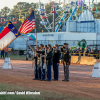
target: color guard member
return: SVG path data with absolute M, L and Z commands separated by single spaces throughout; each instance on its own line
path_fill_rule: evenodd
M 59 47 L 56 43 L 54 47 L 53 62 L 53 67 L 54 75 L 54 79 L 52 80 L 58 81 L 58 77 L 59 69 L 59 62 L 60 56 L 61 54 L 59 49 L 57 48 Z
M 71 54 L 69 49 L 68 48 L 68 43 L 64 43 L 64 47 L 62 51 L 63 52 L 64 52 L 63 62 L 64 70 L 64 80 L 61 81 L 69 81 L 69 67 L 71 59 Z

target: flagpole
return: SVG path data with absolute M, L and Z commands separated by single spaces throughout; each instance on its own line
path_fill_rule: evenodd
M 21 36 L 25 41 L 32 50 L 33 52 L 34 50 L 33 49 L 25 39 L 22 35 L 21 33 Z M 30 11 L 29 14 L 31 13 Z
M 36 28 L 35 28 L 36 40 L 36 47 L 37 45 L 37 37 Z
M 97 16 L 97 5 L 96 6 L 96 18 Z M 97 1 L 98 0 L 96 0 L 96 5 L 97 3 Z
M 33 48 L 29 45 L 29 43 L 25 40 L 23 36 L 21 34 L 21 36 L 25 41 L 32 50 L 34 52 Z M 31 14 L 31 9 L 30 7 L 29 14 Z M 36 28 L 35 29 L 36 31 Z
M 33 52 L 34 50 L 33 49 L 25 39 L 22 35 L 21 36 L 25 41 L 32 50 Z
M 36 26 L 35 24 L 35 29 L 36 39 L 36 47 L 37 45 L 37 35 Z M 35 22 L 36 24 L 36 12 L 35 14 Z M 40 3 L 40 1 L 38 2 Z M 41 4 L 39 4 L 39 5 L 40 5 Z

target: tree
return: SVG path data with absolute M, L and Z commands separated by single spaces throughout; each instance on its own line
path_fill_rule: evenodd
M 17 19 L 17 25 L 15 25 L 17 28 L 18 30 L 21 25 L 22 24 L 20 20 L 23 19 L 24 20 L 28 17 L 29 13 L 30 6 L 31 8 L 34 4 L 35 3 L 30 4 L 26 2 L 18 2 L 13 8 L 11 14 L 11 15 L 15 15 L 16 13 Z
M 1 11 L 2 14 L 5 14 L 6 17 L 6 15 L 10 16 L 9 19 L 12 15 L 13 18 L 16 13 L 17 19 L 17 24 L 15 24 L 15 26 L 18 30 L 19 29 L 22 23 L 20 19 L 21 19 L 25 20 L 29 15 L 30 8 L 34 8 L 35 12 L 36 22 L 36 28 L 37 32 L 42 32 L 43 29 L 44 32 L 48 32 L 47 31 L 44 26 L 40 24 L 41 19 L 39 13 L 37 13 L 37 9 L 39 8 L 38 5 L 40 4 L 36 3 L 32 3 L 30 4 L 26 2 L 18 2 L 13 8 L 11 11 L 8 7 L 4 7 Z M 51 6 L 53 5 L 46 4 L 45 8 L 46 6 L 46 12 L 47 14 L 51 12 Z M 53 17 L 51 13 L 51 16 L 48 17 L 49 22 L 52 23 L 53 21 Z M 58 6 L 57 6 L 58 8 L 60 7 Z M 34 32 L 34 31 L 35 30 L 31 31 Z M 56 17 L 58 16 L 57 14 Z
M 1 10 L 1 14 L 6 15 L 8 15 L 10 11 L 10 7 L 9 9 L 7 6 L 2 9 Z

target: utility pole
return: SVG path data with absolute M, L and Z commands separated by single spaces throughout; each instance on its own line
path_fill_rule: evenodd
M 65 0 L 64 1 L 64 7 L 65 5 Z
M 89 1 L 89 9 L 90 7 L 90 0 Z
M 53 13 L 53 32 L 55 32 L 55 13 Z M 55 7 L 53 7 L 53 11 L 55 12 Z
M 59 4 L 60 4 L 60 0 L 59 0 Z
M 40 7 L 40 0 L 39 1 L 39 9 Z

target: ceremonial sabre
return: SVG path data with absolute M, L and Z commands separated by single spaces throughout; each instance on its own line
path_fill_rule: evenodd
M 45 49 L 45 55 L 44 64 L 43 69 L 46 69 L 46 47 Z

